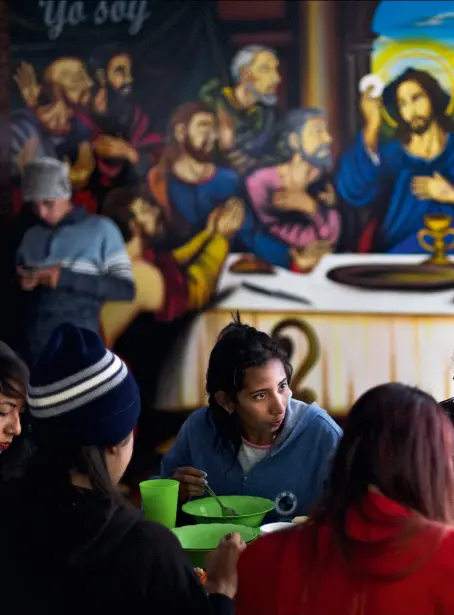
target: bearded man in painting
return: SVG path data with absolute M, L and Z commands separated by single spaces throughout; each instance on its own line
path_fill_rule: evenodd
M 446 114 L 450 98 L 436 79 L 427 72 L 410 68 L 402 74 L 385 89 L 382 99 L 373 97 L 369 89 L 361 97 L 361 107 L 364 120 L 364 130 L 357 137 L 354 146 L 342 156 L 336 182 L 337 193 L 352 207 L 369 207 L 378 212 L 374 219 L 377 250 L 392 253 L 420 253 L 424 252 L 417 239 L 417 232 L 424 227 L 424 216 L 431 214 L 453 215 L 454 211 L 454 123 Z M 397 126 L 394 138 L 385 143 L 379 140 L 384 107 L 395 120 Z
M 93 96 L 90 116 L 85 116 L 84 121 L 92 130 L 93 146 L 96 157 L 96 169 L 90 185 L 101 203 L 112 188 L 136 184 L 145 176 L 151 165 L 153 155 L 158 154 L 163 141 L 161 136 L 150 131 L 149 117 L 134 100 L 134 77 L 132 57 L 128 50 L 115 44 L 107 44 L 94 51 L 89 62 L 97 89 Z
M 241 175 L 259 166 L 266 155 L 271 144 L 275 122 L 274 108 L 277 103 L 277 90 L 281 80 L 279 69 L 279 61 L 275 50 L 262 45 L 249 45 L 239 50 L 233 58 L 231 64 L 232 87 L 223 86 L 219 80 L 210 81 L 201 89 L 200 98 L 209 105 L 216 115 L 219 125 L 219 144 L 222 155 L 222 161 L 236 169 Z
M 167 146 L 159 165 L 150 171 L 148 178 L 148 185 L 154 200 L 163 208 L 168 223 L 170 247 L 179 247 L 205 228 L 210 215 L 219 205 L 238 206 L 243 207 L 243 187 L 240 176 L 233 170 L 216 165 L 214 161 L 218 125 L 214 113 L 202 102 L 191 102 L 181 105 L 174 113 L 170 122 L 170 133 Z M 269 234 L 250 208 L 246 208 L 244 221 L 232 240 L 232 251 L 251 253 L 268 263 L 290 269 L 294 267 L 298 270 L 301 255 L 298 251 L 291 255 L 287 244 Z
M 32 63 L 22 62 L 16 72 L 14 78 L 28 108 L 14 111 L 12 115 L 12 132 L 11 155 L 14 177 L 20 176 L 25 166 L 36 158 L 47 156 L 63 159 L 70 164 L 70 178 L 73 189 L 86 187 L 95 165 L 91 145 L 91 131 L 80 119 L 79 112 L 89 105 L 93 83 L 81 59 L 70 57 L 61 57 L 49 64 L 43 74 L 40 84 Z
M 250 202 L 256 215 L 272 235 L 281 239 L 294 249 L 303 249 L 307 256 L 307 269 L 310 270 L 318 263 L 322 256 L 332 251 L 339 237 L 340 229 L 340 216 L 336 208 L 336 196 L 329 177 L 332 164 L 331 146 L 333 140 L 328 130 L 327 119 L 323 111 L 316 108 L 306 108 L 289 111 L 283 119 L 280 127 L 278 144 L 279 160 L 276 164 L 258 170 L 246 177 L 246 185 Z

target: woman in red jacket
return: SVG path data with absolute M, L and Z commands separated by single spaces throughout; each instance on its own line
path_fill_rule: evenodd
M 361 397 L 353 407 L 345 425 L 344 436 L 339 447 L 324 497 L 309 521 L 298 527 L 262 538 L 246 550 L 239 563 L 239 588 L 236 615 L 454 615 L 454 526 L 450 526 L 454 518 L 453 429 L 449 420 L 433 398 L 419 390 L 395 382 L 374 388 Z

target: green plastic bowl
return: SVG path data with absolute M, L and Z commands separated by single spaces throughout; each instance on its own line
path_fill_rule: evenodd
M 260 530 L 244 526 L 229 524 L 210 524 L 206 525 L 201 525 L 185 526 L 171 530 L 179 540 L 181 545 L 187 554 L 194 567 L 204 568 L 207 554 L 216 549 L 223 537 L 232 532 L 239 532 L 246 543 L 253 542 L 260 534 Z
M 190 501 L 183 505 L 182 510 L 187 514 L 193 517 L 197 524 L 232 524 L 254 528 L 260 527 L 265 516 L 269 512 L 275 509 L 275 504 L 270 500 L 252 496 L 220 496 L 219 499 L 224 505 L 233 508 L 238 514 L 238 516 L 232 517 L 224 517 L 220 507 L 214 498 L 206 498 Z

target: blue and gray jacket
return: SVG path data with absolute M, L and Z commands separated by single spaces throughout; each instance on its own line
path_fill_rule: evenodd
M 307 515 L 322 493 L 331 468 L 331 462 L 342 434 L 341 430 L 331 417 L 315 403 L 309 405 L 291 398 L 288 404 L 283 427 L 267 457 L 255 465 L 249 473 L 245 474 L 233 449 L 223 447 L 209 409 L 203 408 L 193 413 L 182 426 L 175 444 L 162 460 L 161 477 L 171 477 L 178 467 L 193 467 L 207 473 L 209 484 L 218 495 L 249 495 L 267 498 L 275 502 L 276 509 L 267 516 L 266 521 L 290 520 L 294 517 Z
M 47 341 L 55 327 L 64 322 L 69 322 L 99 332 L 100 307 L 106 301 L 131 301 L 135 293 L 131 264 L 120 232 L 114 223 L 105 217 L 90 214 L 80 207 L 75 207 L 59 224 L 53 227 L 41 222 L 30 228 L 23 238 L 16 255 L 16 265 L 29 268 L 42 268 L 61 265 L 61 273 L 56 290 L 40 286 L 30 292 L 24 292 L 25 311 L 24 318 L 24 346 L 21 350 L 27 359 L 33 362 Z

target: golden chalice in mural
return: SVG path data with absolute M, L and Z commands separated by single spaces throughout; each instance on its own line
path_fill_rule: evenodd
M 440 213 L 438 214 L 429 214 L 424 216 L 424 220 L 425 228 L 419 231 L 417 235 L 418 242 L 424 249 L 434 254 L 425 262 L 430 264 L 439 265 L 447 265 L 452 264 L 450 260 L 445 253 L 454 247 L 454 228 L 451 227 L 452 217 L 446 214 Z M 433 241 L 429 243 L 425 238 L 431 238 Z M 446 240 L 449 236 L 453 236 L 450 241 Z

